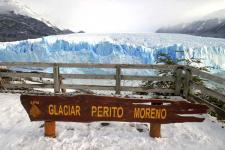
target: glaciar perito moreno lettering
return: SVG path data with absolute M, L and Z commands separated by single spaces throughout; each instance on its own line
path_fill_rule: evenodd
M 225 39 L 221 39 L 201 37 L 187 35 L 171 34 L 71 34 L 69 35 L 51 36 L 38 39 L 4 43 L 0 43 L 0 61 L 46 62 L 84 63 L 123 63 L 146 64 L 154 64 L 159 53 L 168 53 L 173 59 L 180 58 L 184 58 L 189 59 L 193 57 L 196 58 L 201 58 L 204 66 L 211 66 L 217 69 L 225 70 Z M 185 51 L 182 53 L 179 51 Z

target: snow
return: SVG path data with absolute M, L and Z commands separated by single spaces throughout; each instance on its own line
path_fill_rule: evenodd
M 19 0 L 0 0 L 0 14 L 7 14 L 13 12 L 17 14 L 18 14 L 31 17 L 39 20 L 43 22 L 49 26 L 55 26 L 50 23 L 50 22 L 46 20 L 42 17 L 27 6 L 22 4 L 21 3 Z
M 25 5 L 23 5 L 17 0 L 1 0 L 0 3 L 0 14 L 7 14 L 13 11 L 14 13 L 23 15 L 32 17 L 37 18 L 39 18 L 39 20 L 42 20 L 39 17 L 38 14 L 37 14 L 30 9 L 30 8 Z
M 0 43 L 0 61 L 9 61 L 42 62 L 54 62 L 77 63 L 121 63 L 144 64 L 154 64 L 159 53 L 168 53 L 173 59 L 182 58 L 189 59 L 193 57 L 202 59 L 202 66 L 211 66 L 221 71 L 225 71 L 225 63 L 224 59 L 225 55 L 225 39 L 219 39 L 176 34 L 155 34 L 150 34 L 76 34 L 52 36 L 36 39 L 12 42 Z M 73 70 L 79 72 L 83 72 L 83 70 Z M 184 51 L 183 53 L 176 51 Z
M 13 11 L 17 13 L 25 14 L 24 8 L 23 10 L 21 6 L 17 1 L 13 0 L 1 0 L 0 3 L 0 14 L 10 13 L 8 12 Z
M 197 150 L 201 149 L 208 150 L 224 150 L 225 144 L 225 132 L 224 123 L 219 122 L 214 118 L 208 115 L 204 115 L 205 121 L 201 123 L 192 123 L 170 124 L 162 125 L 162 138 L 156 138 L 156 139 L 149 137 L 149 133 L 146 124 L 133 123 L 111 122 L 109 126 L 101 126 L 99 122 L 84 124 L 86 123 L 75 123 L 57 122 L 57 137 L 54 139 L 43 137 L 43 122 L 30 122 L 28 116 L 20 103 L 19 96 L 21 95 L 9 94 L 0 94 L 0 148 L 2 150 L 21 149 L 25 150 L 36 149 L 49 149 L 59 150 L 63 149 L 94 150 L 108 149 L 109 150 L 120 150 L 125 149 L 132 150 L 136 149 L 147 150 L 153 150 L 157 149 L 162 150 Z M 143 129 L 143 132 L 139 132 L 137 129 Z

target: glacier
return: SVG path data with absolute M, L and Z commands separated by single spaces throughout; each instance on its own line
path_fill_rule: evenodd
M 0 61 L 5 62 L 52 62 L 75 63 L 114 63 L 145 64 L 155 64 L 156 59 L 160 53 L 167 53 L 174 59 L 180 59 L 200 58 L 202 61 L 202 66 L 211 66 L 218 72 L 223 72 L 225 69 L 225 39 L 201 37 L 177 34 L 168 34 L 151 33 L 147 34 L 75 34 L 51 36 L 36 39 L 32 39 L 21 41 L 0 43 Z

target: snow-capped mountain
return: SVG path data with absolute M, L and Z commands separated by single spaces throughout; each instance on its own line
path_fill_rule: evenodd
M 191 22 L 192 23 L 184 23 L 173 26 L 159 28 L 156 32 L 159 33 L 175 33 L 188 34 L 200 36 L 212 37 L 221 38 L 225 38 L 225 9 L 223 9 L 218 11 L 217 11 L 210 14 L 204 17 L 199 20 Z
M 68 30 L 62 30 L 54 26 L 49 22 L 42 18 L 26 6 L 22 5 L 16 1 L 14 0 L 1 0 L 0 3 L 0 42 L 12 41 L 28 39 L 32 38 L 36 38 L 49 35 L 55 35 L 60 34 L 73 33 L 72 31 Z

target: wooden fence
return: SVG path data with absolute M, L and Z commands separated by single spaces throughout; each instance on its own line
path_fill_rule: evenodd
M 221 118 L 225 119 L 225 96 L 223 93 L 219 92 L 215 89 L 211 89 L 201 84 L 198 84 L 192 81 L 191 83 L 190 81 L 190 90 L 189 95 L 190 99 L 191 99 L 198 102 L 199 103 L 203 103 L 207 105 L 210 109 L 218 114 Z M 198 76 L 202 78 L 207 81 L 211 81 L 224 86 L 225 88 L 225 78 L 220 78 L 222 77 L 215 76 L 206 72 L 204 72 L 192 67 L 189 67 L 189 68 L 191 71 L 192 76 L 191 80 L 192 78 L 193 80 L 194 76 Z M 222 101 L 224 103 L 223 108 L 221 108 L 210 102 L 204 99 L 199 96 L 196 95 L 196 90 L 202 91 L 200 92 L 203 94 L 218 99 L 218 101 Z
M 196 84 L 192 79 L 196 76 L 216 82 L 220 84 L 225 85 L 225 78 L 218 77 L 191 67 L 188 67 L 180 65 L 155 65 L 133 64 L 77 64 L 59 63 L 55 63 L 13 62 L 1 62 L 0 66 L 5 66 L 11 70 L 11 68 L 19 68 L 23 67 L 28 68 L 46 68 L 51 68 L 53 73 L 39 72 L 22 72 L 14 71 L 0 72 L 0 78 L 11 78 L 12 80 L 17 79 L 24 81 L 23 83 L 12 82 L 8 83 L 1 83 L 1 88 L 0 92 L 19 92 L 23 93 L 25 91 L 35 89 L 42 89 L 47 88 L 54 89 L 54 93 L 60 93 L 60 89 L 90 90 L 104 90 L 113 91 L 117 94 L 121 94 L 122 91 L 139 92 L 156 93 L 177 95 L 182 96 L 188 99 L 207 104 L 212 110 L 217 112 L 221 116 L 225 118 L 225 113 L 224 109 L 220 108 L 209 102 L 195 95 L 196 89 L 203 93 L 207 95 L 212 96 L 225 103 L 225 95 L 214 90 L 208 88 L 200 84 Z M 138 86 L 125 86 L 121 84 L 121 81 L 169 81 L 174 83 L 174 89 L 162 88 L 149 88 Z M 88 68 L 109 69 L 113 69 L 115 72 L 115 74 L 108 74 L 104 75 L 100 74 L 64 74 L 59 72 L 61 68 Z M 123 73 L 125 69 L 131 69 L 141 70 L 145 69 L 150 70 L 165 71 L 172 72 L 172 74 L 164 76 L 151 76 L 129 75 Z M 115 81 L 115 85 L 100 85 L 80 84 L 66 84 L 61 81 L 66 79 L 103 80 L 111 80 Z M 31 82 L 26 82 L 33 78 L 37 78 Z M 42 79 L 40 81 L 37 79 Z M 42 80 L 47 79 L 49 80 Z

